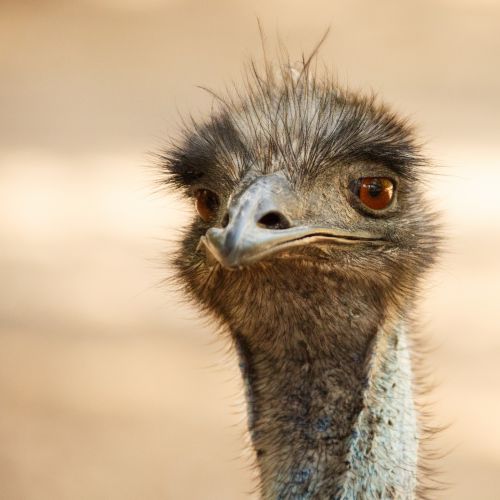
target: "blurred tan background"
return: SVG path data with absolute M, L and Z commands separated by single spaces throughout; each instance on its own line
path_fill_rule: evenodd
M 313 47 L 327 26 L 332 30 L 319 58 L 337 71 L 340 81 L 356 88 L 371 88 L 418 124 L 429 154 L 440 166 L 430 194 L 443 211 L 449 237 L 448 252 L 429 282 L 421 311 L 427 334 L 441 347 L 428 358 L 440 384 L 435 396 L 436 421 L 455 423 L 439 442 L 457 449 L 440 463 L 453 486 L 439 498 L 468 499 L 500 499 L 500 143 L 500 3 L 494 0 L 377 0 L 257 0 L 141 0 L 1 0 L 0 5 L 0 500 L 244 499 L 253 497 L 249 453 L 245 448 L 243 400 L 235 361 L 209 326 L 162 281 L 170 274 L 163 261 L 191 208 L 155 188 L 156 177 L 147 153 L 156 151 L 176 132 L 180 113 L 201 115 L 210 109 L 211 99 L 198 85 L 221 89 L 228 81 L 240 79 L 243 63 L 249 56 L 261 57 L 256 17 L 260 17 L 272 44 L 278 31 L 294 58 Z

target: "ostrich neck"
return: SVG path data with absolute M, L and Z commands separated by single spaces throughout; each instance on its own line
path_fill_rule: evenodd
M 415 498 L 418 443 L 416 417 L 412 393 L 412 375 L 406 328 L 403 324 L 386 322 L 369 336 L 354 330 L 346 332 L 346 338 L 365 338 L 365 342 L 357 342 L 355 347 L 350 345 L 349 356 L 343 355 L 346 346 L 339 345 L 339 355 L 317 352 L 296 356 L 280 356 L 251 342 L 251 332 L 233 332 L 238 351 L 247 393 L 249 428 L 256 454 L 263 499 L 281 500 L 383 498 Z

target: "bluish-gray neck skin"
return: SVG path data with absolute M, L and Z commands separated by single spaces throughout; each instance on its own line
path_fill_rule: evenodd
M 303 355 L 295 359 L 279 358 L 252 345 L 249 335 L 233 332 L 239 354 L 247 394 L 249 427 L 260 473 L 262 498 L 267 500 L 352 499 L 383 499 L 387 498 L 410 499 L 415 497 L 417 465 L 418 439 L 417 423 L 412 391 L 412 374 L 406 327 L 400 322 L 385 322 L 347 361 L 345 356 Z M 356 335 L 355 330 L 347 335 Z

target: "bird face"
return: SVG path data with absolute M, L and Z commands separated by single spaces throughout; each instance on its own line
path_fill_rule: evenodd
M 306 73 L 297 80 L 292 79 L 285 68 L 280 79 L 255 77 L 254 82 L 237 98 L 220 99 L 220 109 L 204 124 L 195 124 L 185 132 L 183 140 L 163 155 L 169 182 L 193 200 L 196 210 L 191 226 L 187 229 L 176 263 L 182 281 L 195 296 L 212 309 L 222 310 L 232 296 L 249 301 L 284 290 L 303 290 L 306 282 L 306 293 L 328 293 L 329 288 L 343 282 L 370 294 L 383 290 L 403 294 L 412 290 L 422 273 L 432 262 L 437 243 L 434 219 L 424 200 L 422 177 L 426 166 L 408 126 L 375 100 L 340 91 L 335 85 Z

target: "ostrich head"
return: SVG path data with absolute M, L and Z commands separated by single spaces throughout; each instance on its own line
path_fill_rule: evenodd
M 419 428 L 413 424 L 412 378 L 407 359 L 397 357 L 407 344 L 405 335 L 420 280 L 435 258 L 437 241 L 434 217 L 424 199 L 426 162 L 421 155 L 411 127 L 373 97 L 362 96 L 339 88 L 332 78 L 317 76 L 308 60 L 297 70 L 281 63 L 277 72 L 250 70 L 246 85 L 226 98 L 216 97 L 215 111 L 204 123 L 194 123 L 185 130 L 184 137 L 162 155 L 168 182 L 193 201 L 196 210 L 174 261 L 180 281 L 193 300 L 227 328 L 238 350 L 247 390 L 250 429 L 260 471 L 262 493 L 265 498 L 336 498 L 374 487 L 374 499 L 414 495 Z M 392 473 L 362 472 L 360 463 L 378 460 L 385 453 L 391 454 L 394 443 L 377 448 L 375 441 L 393 442 L 410 433 L 395 460 L 408 460 L 411 473 L 405 477 L 389 459 L 380 466 Z M 409 402 L 391 410 L 376 403 L 388 389 Z M 355 456 L 355 445 L 362 449 L 363 461 Z M 356 486 L 349 486 L 350 474 L 358 477 Z M 374 422 L 379 417 L 384 421 L 383 429 Z M 363 421 L 363 411 L 373 412 Z M 397 372 L 395 381 L 387 374 Z

